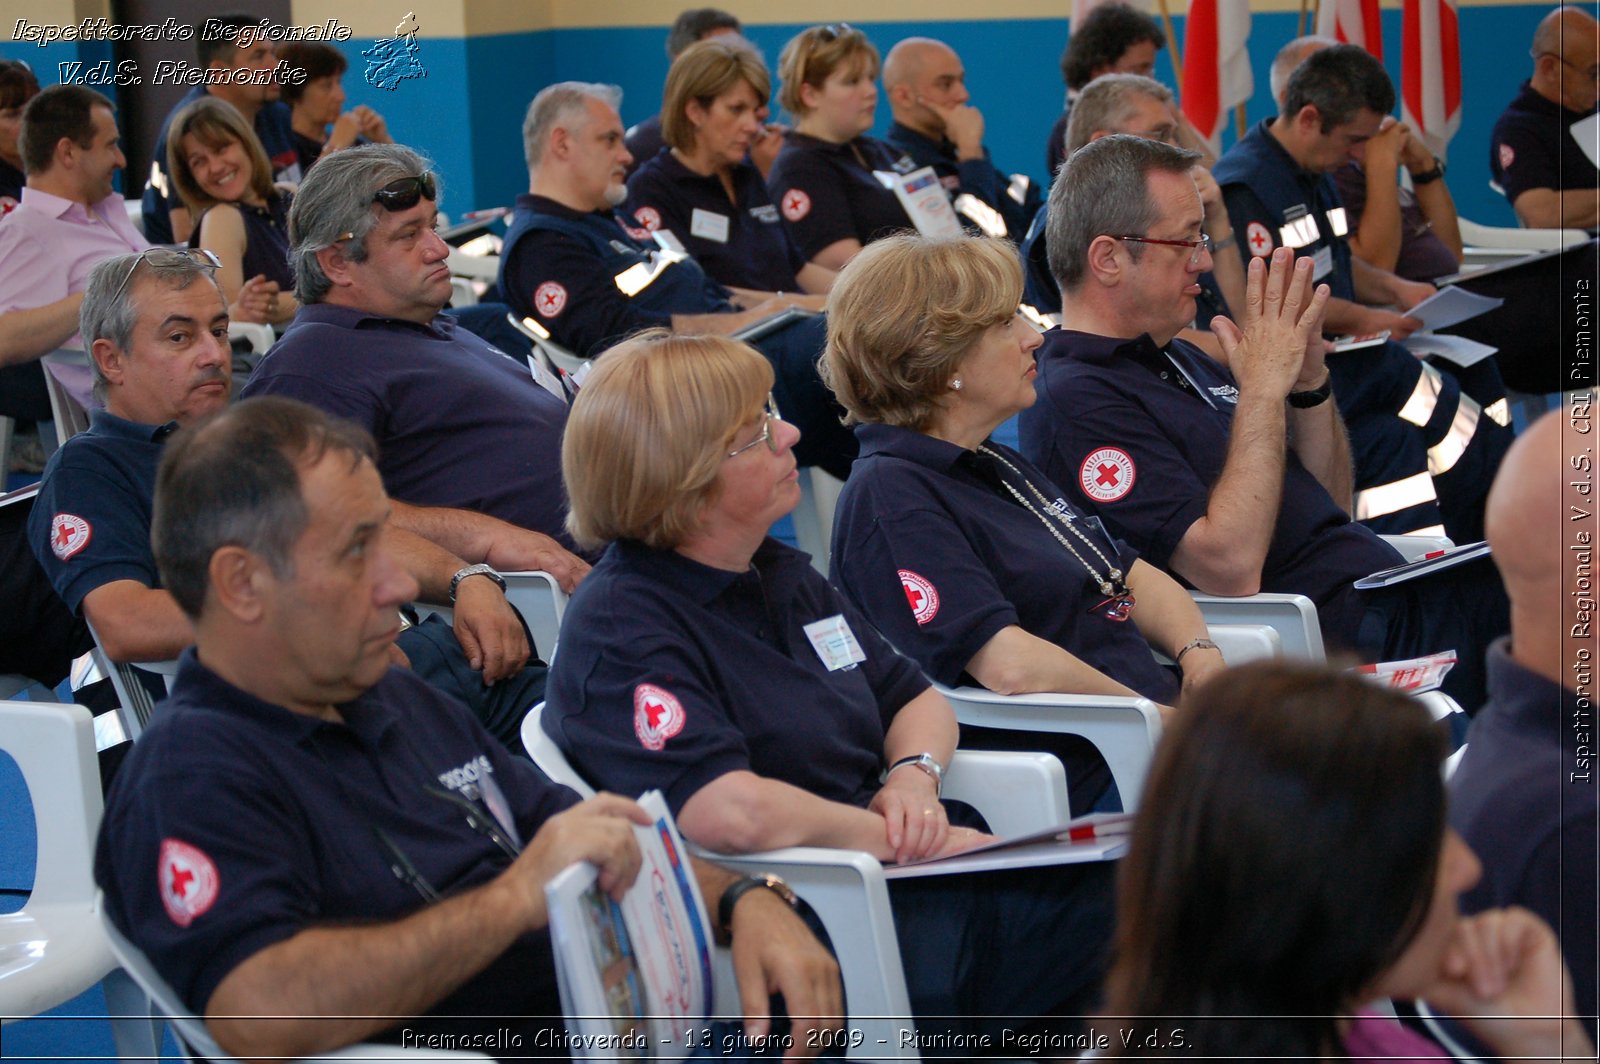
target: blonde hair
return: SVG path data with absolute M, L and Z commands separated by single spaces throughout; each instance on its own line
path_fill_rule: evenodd
M 659 549 L 674 549 L 697 529 L 704 506 L 713 501 L 718 471 L 739 430 L 764 403 L 774 384 L 773 370 L 766 359 L 744 343 L 722 336 L 681 336 L 653 328 L 628 339 L 601 354 L 573 404 L 563 438 L 562 467 L 569 503 L 566 527 L 578 545 L 591 550 L 617 539 L 634 539 Z
M 686 112 L 689 101 L 696 100 L 708 110 L 716 98 L 735 89 L 741 82 L 750 84 L 762 106 L 766 104 L 770 95 L 770 77 L 761 58 L 752 45 L 740 38 L 733 42 L 723 38 L 712 38 L 697 43 L 684 50 L 672 64 L 664 86 L 661 119 L 663 140 L 672 147 L 687 152 L 695 148 L 696 131 Z
M 242 145 L 251 167 L 250 185 L 253 192 L 264 201 L 270 200 L 274 193 L 272 165 L 257 135 L 238 110 L 225 101 L 209 95 L 191 102 L 174 116 L 169 131 L 167 149 L 167 166 L 173 182 L 187 209 L 195 214 L 219 202 L 201 188 L 190 167 L 183 146 L 184 137 L 191 135 L 213 151 L 223 150 L 232 140 Z
M 821 368 L 823 378 L 848 413 L 847 423 L 881 423 L 921 431 L 926 429 L 950 393 L 949 385 L 964 357 L 986 330 L 1008 321 L 1017 311 L 1022 293 L 1021 265 L 1014 245 L 1002 239 L 980 236 L 933 238 L 907 233 L 884 238 L 867 245 L 842 270 L 830 294 L 826 346 Z
M 785 45 L 779 60 L 780 89 L 778 102 L 792 115 L 800 117 L 810 112 L 801 99 L 801 85 L 808 85 L 820 89 L 828 77 L 841 67 L 861 65 L 874 80 L 880 69 L 879 51 L 862 32 L 843 23 L 812 27 L 795 36 Z

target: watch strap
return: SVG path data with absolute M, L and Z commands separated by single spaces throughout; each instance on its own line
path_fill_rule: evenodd
M 756 889 L 767 889 L 778 895 L 794 910 L 799 907 L 799 898 L 788 884 L 776 875 L 768 875 L 740 877 L 723 891 L 717 905 L 717 932 L 720 942 L 725 944 L 731 941 L 731 922 L 736 904 L 746 893 Z

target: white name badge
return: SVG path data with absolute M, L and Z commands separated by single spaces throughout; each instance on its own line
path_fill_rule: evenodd
M 691 236 L 706 239 L 726 244 L 729 233 L 730 220 L 728 216 L 698 208 L 694 208 L 691 218 Z
M 1313 254 L 1314 269 L 1313 281 L 1319 281 L 1333 270 L 1333 254 L 1330 246 L 1324 246 Z
M 866 660 L 862 648 L 842 615 L 836 615 L 805 625 L 803 630 L 821 661 L 830 672 L 854 668 L 856 664 Z

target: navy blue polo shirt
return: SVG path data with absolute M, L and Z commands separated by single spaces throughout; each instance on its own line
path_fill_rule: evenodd
M 575 593 L 564 619 L 562 644 L 547 685 L 546 727 L 570 759 L 595 785 L 626 794 L 660 787 L 675 814 L 702 787 L 726 773 L 742 770 L 790 783 L 827 799 L 865 808 L 878 790 L 885 734 L 896 712 L 930 686 L 916 665 L 896 652 L 810 564 L 808 556 L 769 538 L 758 548 L 749 571 L 734 574 L 631 541 L 614 542 Z M 829 671 L 803 630 L 805 625 L 841 616 L 866 657 L 857 666 Z
M 1351 227 L 1330 176 L 1303 169 L 1267 128 L 1269 120 L 1261 121 L 1224 154 L 1212 173 L 1221 188 L 1234 232 L 1238 235 L 1242 255 L 1265 257 L 1277 246 L 1290 245 L 1298 255 L 1317 256 L 1320 266 L 1313 278 L 1318 283 L 1328 283 L 1335 299 L 1354 300 L 1353 266 L 1345 235 Z
M 276 394 L 301 400 L 367 428 L 379 445 L 378 467 L 389 495 L 412 504 L 474 510 L 553 537 L 572 549 L 565 527 L 566 502 L 561 477 L 561 440 L 567 413 L 566 403 L 533 381 L 529 369 L 442 314 L 426 325 L 372 315 L 354 308 L 317 304 L 302 307 L 287 331 L 254 371 L 241 396 Z
M 770 292 L 799 290 L 796 274 L 807 262 L 788 234 L 757 167 L 744 160 L 730 169 L 735 198 L 731 203 L 719 175 L 700 175 L 683 164 L 665 147 L 645 162 L 629 177 L 627 209 L 649 230 L 666 229 L 676 236 L 709 276 L 721 284 Z
M 1237 386 L 1232 374 L 1192 346 L 1176 338 L 1162 351 L 1145 335 L 1128 340 L 1055 329 L 1036 354 L 1038 402 L 1019 416 L 1020 449 L 1060 485 L 1070 486 L 1072 500 L 1100 516 L 1113 534 L 1126 538 L 1151 563 L 1172 573 L 1172 555 L 1191 525 L 1206 513 L 1208 498 L 1227 457 Z M 1262 570 L 1261 591 L 1305 594 L 1317 604 L 1325 635 L 1334 643 L 1356 648 L 1366 603 L 1351 581 L 1401 562 L 1401 557 L 1375 534 L 1351 520 L 1290 449 L 1286 457 L 1283 491 L 1274 532 Z
M 169 214 L 171 208 L 184 206 L 175 183 L 167 172 L 168 134 L 173 116 L 186 105 L 207 95 L 207 88 L 202 85 L 185 94 L 164 119 L 152 156 L 151 172 L 144 187 L 141 222 L 146 237 L 153 245 L 174 243 Z M 297 185 L 303 177 L 289 106 L 281 101 L 266 103 L 256 114 L 253 126 L 271 164 L 274 180 Z
M 896 168 L 905 173 L 926 166 L 932 167 L 952 197 L 968 193 L 1000 214 L 1006 225 L 1006 237 L 1019 243 L 1026 234 L 1031 221 L 1041 204 L 1041 197 L 1030 181 L 1020 201 L 1011 194 L 1011 180 L 993 164 L 987 148 L 981 158 L 962 160 L 957 158 L 955 145 L 947 139 L 934 140 L 899 122 L 893 122 L 884 139 L 891 148 L 902 153 L 903 162 Z
M 735 311 L 715 284 L 683 285 L 670 309 L 625 295 L 616 282 L 617 271 L 588 244 L 565 233 L 548 229 L 534 229 L 521 235 L 501 259 L 502 294 L 518 315 L 537 317 L 560 344 L 581 355 L 593 356 L 628 335 L 651 327 L 671 328 L 672 314 L 697 314 Z M 525 194 L 517 196 L 515 213 L 534 212 L 580 223 L 598 218 L 615 230 L 613 249 L 617 255 L 644 255 L 654 246 L 646 229 L 626 231 L 611 212 L 579 212 L 545 196 Z M 664 276 L 650 288 L 669 283 Z
M 110 790 L 97 846 L 95 873 L 113 919 L 147 955 L 188 1006 L 201 1014 L 219 983 L 245 959 L 308 928 L 401 919 L 425 904 L 417 887 L 396 877 L 381 831 L 439 895 L 447 897 L 488 882 L 511 863 L 497 843 L 470 827 L 460 808 L 430 790 L 443 790 L 487 810 L 525 844 L 552 815 L 576 803 L 577 796 L 508 754 L 461 706 L 402 669 L 391 668 L 373 688 L 338 709 L 343 722 L 325 721 L 265 702 L 206 669 L 192 649 L 184 653 L 172 694 L 132 751 Z M 547 933 L 526 933 L 492 964 L 435 1007 L 431 1016 L 484 1016 L 486 1025 L 560 1014 Z
M 1496 121 L 1490 140 L 1490 172 L 1512 204 L 1522 193 L 1535 189 L 1592 189 L 1600 187 L 1600 171 L 1583 151 L 1570 132 L 1570 126 L 1588 116 L 1546 98 L 1533 89 L 1530 82 L 1524 82 L 1518 95 Z
M 1015 625 L 1072 653 L 1097 670 L 1157 701 L 1170 702 L 1178 692 L 1177 679 L 1157 664 L 1135 620 L 1119 622 L 1088 611 L 1105 597 L 1097 583 L 1033 512 L 1024 509 L 998 481 L 1008 482 L 1042 510 L 1047 504 L 1066 516 L 1125 574 L 1139 555 L 1083 516 L 1045 474 L 1015 451 L 990 441 L 985 445 L 1018 468 L 1020 477 L 988 457 L 910 429 L 874 424 L 855 429 L 862 450 L 836 506 L 831 575 L 837 584 L 896 647 L 920 663 L 935 680 L 948 685 L 972 683 L 965 666 L 1003 628 Z M 1075 549 L 1103 575 L 1109 566 L 1074 537 Z M 1042 492 L 1048 503 L 1037 504 L 1024 480 Z
M 1462 760 L 1450 781 L 1449 821 L 1483 863 L 1483 878 L 1462 896 L 1464 912 L 1517 904 L 1530 909 L 1557 930 L 1573 980 L 1577 1006 L 1592 1039 L 1595 1032 L 1597 915 L 1600 905 L 1595 874 L 1600 809 L 1592 754 L 1585 765 L 1573 752 L 1579 740 L 1573 726 L 1580 704 L 1576 693 L 1524 667 L 1511 657 L 1511 636 L 1497 641 L 1488 651 L 1487 678 L 1489 701 L 1472 720 Z
M 152 588 L 161 585 L 150 541 L 156 475 L 164 442 L 177 427 L 175 421 L 159 426 L 134 423 L 101 410 L 93 412 L 89 429 L 68 439 L 49 461 L 29 519 L 29 537 L 33 550 L 58 594 L 74 613 L 81 613 L 82 598 L 95 589 L 115 580 L 131 579 Z
M 839 145 L 791 131 L 786 133 L 784 143 L 767 178 L 768 188 L 796 244 L 808 261 L 829 246 L 843 239 L 855 239 L 863 245 L 895 231 L 915 229 L 895 193 L 874 177 L 874 171 L 894 172 L 894 153 L 880 141 L 863 136 Z

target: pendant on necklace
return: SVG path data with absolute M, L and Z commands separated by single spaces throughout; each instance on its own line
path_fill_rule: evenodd
M 1110 596 L 1094 605 L 1086 612 L 1091 615 L 1099 615 L 1116 622 L 1125 622 L 1130 618 L 1131 612 L 1136 604 L 1136 599 L 1130 591 L 1122 594 Z

